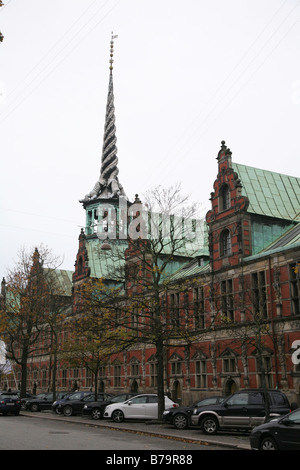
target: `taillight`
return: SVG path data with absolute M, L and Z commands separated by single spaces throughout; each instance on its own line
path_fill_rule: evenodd
M 175 403 L 173 404 L 173 408 L 179 407 L 179 404 Z

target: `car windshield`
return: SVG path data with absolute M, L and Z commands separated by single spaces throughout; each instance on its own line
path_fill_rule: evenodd
M 249 395 L 246 393 L 236 393 L 230 397 L 226 402 L 227 405 L 235 405 L 239 406 L 248 404 Z
M 9 398 L 18 399 L 18 396 L 15 394 L 7 392 L 8 393 L 1 393 L 1 398 Z
M 149 397 L 145 396 L 141 396 L 133 398 L 132 398 L 126 402 L 129 403 L 134 404 L 147 403 L 147 398 Z
M 93 394 L 89 395 L 88 395 L 83 398 L 83 401 L 95 401 L 95 395 Z M 103 400 L 103 396 L 99 395 L 97 397 L 97 401 L 101 401 Z
M 289 415 L 288 416 L 289 421 L 290 421 L 296 424 L 300 424 L 300 410 L 298 410 L 293 413 Z
M 68 396 L 68 399 L 73 400 L 80 399 L 82 395 L 81 392 L 76 392 Z
M 120 395 L 118 396 L 117 396 L 111 399 L 112 404 L 113 403 L 117 403 L 125 401 L 127 399 L 127 395 Z

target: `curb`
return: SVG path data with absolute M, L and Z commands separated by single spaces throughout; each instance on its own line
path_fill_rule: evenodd
M 175 435 L 174 433 L 166 431 L 162 432 L 159 430 L 146 430 L 137 428 L 133 422 L 129 427 L 125 425 L 121 426 L 117 424 L 109 422 L 103 422 L 86 419 L 81 416 L 77 417 L 65 417 L 62 415 L 51 414 L 40 412 L 35 413 L 31 412 L 21 411 L 20 415 L 33 418 L 46 419 L 57 421 L 63 421 L 68 423 L 86 425 L 85 426 L 107 428 L 113 430 L 117 430 L 130 433 L 157 437 L 165 439 L 170 439 L 185 442 L 208 446 L 217 446 L 228 447 L 239 450 L 250 450 L 250 445 L 246 443 L 230 442 L 230 439 L 224 441 L 216 439 L 211 440 L 207 438 L 196 438 L 192 436 Z M 152 426 L 161 423 L 156 423 L 154 421 L 143 423 L 144 426 Z

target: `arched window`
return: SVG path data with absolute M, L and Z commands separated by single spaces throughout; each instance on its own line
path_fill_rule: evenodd
M 222 211 L 230 208 L 230 193 L 229 186 L 226 184 L 225 184 L 221 187 L 220 192 L 220 210 Z
M 231 235 L 229 230 L 228 229 L 224 229 L 226 230 L 223 230 L 220 236 L 220 255 L 223 256 L 228 256 L 231 252 Z

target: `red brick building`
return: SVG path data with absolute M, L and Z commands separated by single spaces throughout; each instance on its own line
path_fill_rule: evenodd
M 231 152 L 223 140 L 217 157 L 216 178 L 212 183 L 211 208 L 206 216 L 200 249 L 195 253 L 175 254 L 167 294 L 162 290 L 161 294 L 168 306 L 171 321 L 188 313 L 191 330 L 197 331 L 192 340 L 169 339 L 164 345 L 164 388 L 171 393 L 173 399 L 186 404 L 209 394 L 228 394 L 233 391 L 251 387 L 260 387 L 263 375 L 268 386 L 283 389 L 290 399 L 300 404 L 300 367 L 297 349 L 300 345 L 300 217 L 300 179 L 240 164 L 233 161 Z M 118 178 L 112 71 L 111 66 L 100 177 L 93 190 L 81 200 L 86 213 L 86 228 L 79 234 L 79 245 L 71 281 L 67 281 L 69 293 L 73 298 L 75 310 L 77 293 L 82 283 L 88 278 L 105 279 L 108 283 L 121 282 L 125 290 L 134 289 L 137 282 L 137 271 L 128 268 L 134 263 L 127 231 L 123 230 L 131 204 L 127 199 Z M 157 390 L 157 360 L 155 347 L 147 343 L 112 356 L 101 368 L 99 381 L 100 389 L 116 393 L 125 390 L 143 392 Z M 57 390 L 75 388 L 88 389 L 93 386 L 93 378 L 87 370 L 70 368 L 64 364 L 59 370 Z M 29 388 L 35 383 L 39 391 L 49 386 L 47 357 L 42 359 L 32 358 L 29 376 Z M 123 279 L 112 268 L 112 248 L 117 247 L 125 256 L 128 269 L 120 263 L 120 272 L 125 268 Z M 99 221 L 103 216 L 118 227 L 116 240 L 107 238 Z M 63 278 L 70 280 L 70 273 Z

